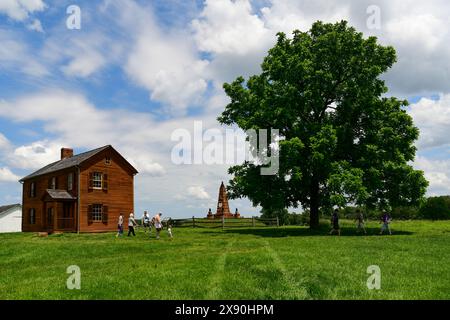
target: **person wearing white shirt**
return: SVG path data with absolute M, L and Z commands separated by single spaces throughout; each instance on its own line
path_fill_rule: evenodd
M 154 216 L 153 221 L 154 219 L 154 224 L 156 231 L 156 239 L 159 240 L 160 238 L 160 231 L 162 230 L 162 226 L 161 219 L 162 214 L 160 211 L 158 214 Z
M 136 222 L 134 218 L 134 214 L 132 213 L 130 213 L 128 221 L 128 226 L 129 232 L 128 230 L 128 235 L 129 237 L 132 233 L 134 237 L 135 236 L 136 236 L 134 228 L 137 223 Z

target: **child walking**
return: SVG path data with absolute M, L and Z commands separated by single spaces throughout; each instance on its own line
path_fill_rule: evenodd
M 123 236 L 123 221 L 124 223 L 123 215 L 124 214 L 120 213 L 118 221 L 118 232 L 116 236 L 117 237 L 119 237 Z
M 161 220 L 162 213 L 160 211 L 159 213 L 155 215 L 153 219 L 155 228 L 156 230 L 156 239 L 159 240 L 160 238 L 160 233 L 162 229 L 162 225 Z
M 172 229 L 172 220 L 170 217 L 169 220 L 167 222 L 167 229 L 169 237 L 172 241 L 173 238 Z

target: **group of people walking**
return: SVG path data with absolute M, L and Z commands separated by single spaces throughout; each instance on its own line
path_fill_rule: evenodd
M 331 217 L 331 227 L 330 235 L 335 233 L 340 236 L 339 211 L 338 209 L 335 209 Z M 382 215 L 380 221 L 381 225 L 380 236 L 385 231 L 389 232 L 390 236 L 392 233 L 390 228 L 390 224 L 392 220 L 389 214 L 385 211 Z M 355 223 L 356 221 L 356 229 L 357 233 L 362 232 L 365 234 L 367 234 L 365 227 L 365 221 L 363 213 L 358 209 L 356 211 Z
M 161 219 L 162 213 L 160 212 L 150 219 L 150 217 L 146 210 L 144 213 L 141 222 L 145 234 L 148 231 L 150 235 L 153 227 L 155 228 L 156 232 L 156 239 L 159 240 L 160 238 L 160 233 L 163 228 L 163 224 Z M 133 213 L 130 213 L 128 219 L 128 237 L 132 236 L 130 235 L 136 236 L 135 229 L 138 225 Z M 121 213 L 118 220 L 118 232 L 116 237 L 120 237 L 123 236 L 124 230 L 123 226 L 124 224 L 124 217 L 122 213 Z M 173 237 L 172 232 L 172 227 L 169 219 L 167 226 L 167 231 L 170 239 L 174 238 Z

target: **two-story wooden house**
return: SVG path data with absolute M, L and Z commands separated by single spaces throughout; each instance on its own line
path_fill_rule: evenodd
M 61 148 L 61 159 L 42 168 L 20 180 L 23 185 L 23 200 L 22 231 L 27 232 L 35 231 L 42 232 L 53 232 L 57 231 L 70 232 L 102 232 L 116 230 L 119 214 L 123 213 L 126 217 L 134 210 L 134 177 L 138 172 L 131 164 L 112 147 L 109 145 L 73 156 L 73 149 Z

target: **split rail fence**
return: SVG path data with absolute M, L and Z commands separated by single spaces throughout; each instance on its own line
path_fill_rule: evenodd
M 263 227 L 279 227 L 279 219 L 277 218 L 268 219 L 255 217 L 249 218 L 225 219 L 213 219 L 199 218 L 191 217 L 193 218 L 181 219 L 171 219 L 173 227 L 180 227 L 203 228 L 220 228 L 224 229 L 229 228 L 240 228 Z

